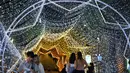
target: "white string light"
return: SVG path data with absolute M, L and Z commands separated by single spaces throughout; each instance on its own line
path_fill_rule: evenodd
M 93 0 L 89 0 L 88 2 L 79 1 L 75 0 L 65 0 L 53 1 L 49 0 L 49 2 L 47 3 L 45 3 L 45 0 L 41 0 L 43 1 L 40 1 L 32 5 L 26 9 L 19 15 L 17 16 L 6 31 L 5 33 L 7 36 L 3 36 L 5 37 L 3 38 L 1 44 L 3 45 L 5 39 L 7 39 L 7 37 L 10 37 L 11 33 L 14 32 L 15 32 L 27 29 L 35 26 L 38 20 L 39 20 L 40 24 L 42 22 L 40 17 L 40 20 L 39 18 L 43 9 L 44 5 L 51 4 L 57 5 L 56 6 L 61 8 L 69 12 L 70 12 L 78 8 L 80 8 L 86 5 L 89 5 L 98 9 L 101 15 L 104 22 L 104 23 L 109 24 L 119 25 L 119 26 L 123 32 L 127 40 L 127 43 L 124 51 L 124 55 L 122 55 L 126 58 L 125 56 L 126 52 L 127 48 L 128 50 L 127 46 L 129 45 L 130 47 L 129 38 L 126 33 L 125 30 L 126 29 L 129 29 L 130 24 L 129 23 L 121 13 L 120 13 L 115 9 L 109 5 L 99 0 L 95 0 L 96 5 L 89 3 Z M 105 17 L 104 16 L 101 11 L 107 8 L 110 8 L 111 9 L 115 12 L 125 21 L 128 26 L 125 27 L 127 28 L 124 28 L 123 29 L 122 24 L 118 23 L 120 22 L 114 23 L 106 21 Z M 16 27 L 18 23 L 20 23 L 21 20 L 31 12 L 34 10 L 38 9 L 39 7 L 40 9 L 36 18 L 35 23 L 34 21 L 33 25 L 31 25 L 24 27 L 16 29 L 14 28 Z M 83 3 L 79 5 L 80 6 L 75 7 L 72 9 L 68 9 L 58 4 L 59 3 L 62 2 L 70 2 L 79 3 Z M 98 4 L 98 2 L 106 6 L 103 7 L 101 9 Z M 39 6 L 37 7 L 34 6 L 39 3 L 43 3 Z M 33 8 L 31 11 L 27 12 L 25 12 L 31 8 Z M 19 50 L 15 49 L 14 52 L 18 51 Z M 10 33 L 9 36 L 7 34 L 8 33 Z M 22 14 L 27 13 L 24 15 Z M 21 19 L 18 18 L 22 17 L 21 18 Z M 20 54 L 19 56 L 21 57 Z

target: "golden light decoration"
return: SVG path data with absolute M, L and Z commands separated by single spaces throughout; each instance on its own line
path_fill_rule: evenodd
M 44 40 L 45 38 L 47 42 L 48 41 L 53 42 L 59 40 L 64 37 L 71 31 L 73 27 L 70 27 L 69 29 L 64 32 L 60 33 L 46 33 L 44 37 Z
M 72 30 L 72 26 L 71 28 L 64 32 L 60 33 L 50 34 L 51 33 L 46 33 L 43 38 L 39 41 L 37 45 L 36 45 L 32 48 L 35 53 L 41 55 L 47 54 L 51 54 L 53 58 L 56 58 L 58 60 L 56 64 L 59 69 L 60 72 L 64 67 L 64 65 L 67 59 L 70 55 L 72 52 L 76 52 L 83 49 L 88 49 L 93 47 L 91 46 L 86 46 L 79 44 L 74 38 L 73 40 L 73 36 L 72 38 L 69 32 Z
M 40 55 L 45 54 L 51 54 L 53 58 L 56 58 L 58 60 L 56 65 L 58 66 L 60 72 L 64 67 L 64 65 L 63 61 L 65 60 L 66 56 L 64 53 L 59 52 L 57 48 L 55 47 L 53 47 L 47 50 L 42 48 L 39 49 L 38 54 L 42 54 Z

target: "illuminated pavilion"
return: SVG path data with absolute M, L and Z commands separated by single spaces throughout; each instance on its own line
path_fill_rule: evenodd
M 130 58 L 130 30 L 130 0 L 0 0 L 0 73 L 12 73 L 10 72 L 16 73 L 19 65 L 21 61 L 25 59 L 25 52 L 32 50 L 36 54 L 40 57 L 40 61 L 43 65 L 46 71 L 49 67 L 52 71 L 56 71 L 60 72 L 64 67 L 64 65 L 67 61 L 69 57 L 72 52 L 76 53 L 77 51 L 81 51 L 83 55 L 84 59 L 89 60 L 84 56 L 88 55 L 91 56 L 91 61 L 94 62 L 95 68 L 95 73 L 128 73 L 127 69 L 128 65 L 128 61 Z M 100 60 L 98 59 L 99 55 L 103 58 Z

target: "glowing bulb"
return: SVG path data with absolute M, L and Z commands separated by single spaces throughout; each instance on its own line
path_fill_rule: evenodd
M 15 39 L 11 39 L 12 44 L 14 40 Z
M 99 54 L 97 57 L 98 61 L 102 61 L 102 56 Z
M 91 55 L 86 55 L 85 57 L 86 61 L 88 64 L 91 63 Z
M 84 27 L 86 26 L 85 24 Z
M 39 23 L 42 23 L 41 18 L 39 18 Z
M 98 42 L 100 40 L 98 36 L 97 38 Z

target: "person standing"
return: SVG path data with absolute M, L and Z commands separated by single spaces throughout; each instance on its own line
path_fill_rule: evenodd
M 26 54 L 27 58 L 21 63 L 18 69 L 18 73 L 34 73 L 34 71 L 32 67 L 33 66 L 32 63 L 34 55 L 33 51 L 28 51 Z
M 62 69 L 61 73 L 67 73 L 66 68 L 66 64 L 65 64 L 63 69 Z
M 82 58 L 82 53 L 81 52 L 77 52 L 77 58 L 74 63 L 75 71 L 74 69 L 73 73 L 85 73 L 84 68 L 85 70 L 88 66 L 87 62 Z
M 87 73 L 94 73 L 94 65 L 91 61 L 90 66 L 88 66 L 88 70 Z
M 45 73 L 43 65 L 40 63 L 39 56 L 35 54 L 34 57 L 33 61 L 35 64 L 35 73 Z
M 70 55 L 69 62 L 67 65 L 66 69 L 67 73 L 72 73 L 75 68 L 74 67 L 74 63 L 76 59 L 75 53 L 73 53 Z

